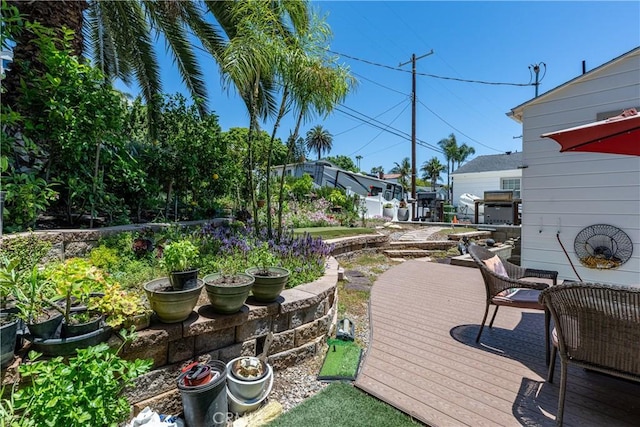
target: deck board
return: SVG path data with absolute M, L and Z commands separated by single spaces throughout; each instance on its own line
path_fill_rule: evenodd
M 492 330 L 485 329 L 480 344 L 474 343 L 484 309 L 484 285 L 479 271 L 471 268 L 411 260 L 390 269 L 377 278 L 372 290 L 370 304 L 371 341 L 370 346 L 355 385 L 426 424 L 436 426 L 550 426 L 554 425 L 558 394 L 559 366 L 553 384 L 546 383 L 547 368 L 544 361 L 544 316 L 541 311 L 500 308 Z M 564 426 L 636 426 L 640 417 L 640 384 L 619 379 L 569 366 Z

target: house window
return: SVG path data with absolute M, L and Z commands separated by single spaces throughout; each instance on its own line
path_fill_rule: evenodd
M 520 199 L 520 191 L 521 179 L 519 178 L 504 178 L 502 179 L 501 180 L 501 189 L 504 190 L 513 190 L 514 194 L 514 198 Z

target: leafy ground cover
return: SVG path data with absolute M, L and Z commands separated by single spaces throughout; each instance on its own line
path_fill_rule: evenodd
M 420 425 L 409 417 L 390 406 L 358 390 L 350 384 L 336 382 L 330 385 L 322 391 L 267 425 L 271 427 L 296 427 L 303 426 L 326 427 L 383 427 L 394 426 L 399 427 Z

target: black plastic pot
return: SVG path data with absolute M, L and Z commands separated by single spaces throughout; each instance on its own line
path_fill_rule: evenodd
M 66 338 L 74 337 L 84 335 L 95 331 L 99 329 L 101 325 L 103 319 L 103 315 L 99 315 L 87 322 L 75 324 L 68 324 L 65 322 L 62 324 L 61 337 Z
M 62 322 L 63 318 L 62 314 L 56 312 L 56 313 L 51 315 L 49 319 L 43 322 L 35 323 L 29 323 L 26 325 L 30 334 L 34 338 L 36 338 L 44 340 L 49 339 L 54 337 L 59 327 Z
M 31 348 L 36 351 L 42 353 L 47 356 L 65 356 L 75 354 L 77 349 L 81 349 L 96 345 L 100 343 L 108 340 L 111 335 L 112 331 L 111 327 L 106 326 L 84 335 L 68 338 L 57 338 L 44 340 L 38 339 L 33 340 Z
M 170 283 L 174 290 L 186 290 L 196 288 L 198 285 L 198 275 L 199 269 L 193 269 L 195 270 L 181 271 L 175 271 L 170 273 L 169 278 Z
M 185 384 L 185 378 L 189 371 L 181 373 L 177 381 L 182 401 L 185 421 L 187 427 L 223 427 L 227 425 L 228 405 L 226 387 L 227 367 L 222 361 L 214 360 L 207 363 L 213 378 L 206 384 L 195 386 L 190 386 Z
M 2 370 L 12 363 L 14 356 L 18 326 L 19 322 L 17 318 L 13 318 L 13 320 L 8 320 L 7 323 L 0 327 L 0 363 Z M 5 315 L 2 315 L 3 318 L 9 316 Z

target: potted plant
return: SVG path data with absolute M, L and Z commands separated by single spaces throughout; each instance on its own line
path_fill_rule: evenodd
M 30 272 L 18 272 L 18 260 L 12 260 L 0 268 L 0 296 L 3 306 L 7 307 L 8 296 L 11 296 L 11 306 L 4 317 L 5 321 L 14 318 L 21 319 L 26 325 L 31 336 L 35 338 L 46 339 L 53 337 L 62 322 L 62 315 L 52 307 L 48 300 L 54 292 L 50 282 L 41 277 L 35 265 Z
M 195 268 L 199 254 L 198 248 L 190 240 L 185 239 L 172 242 L 163 249 L 163 254 L 161 262 L 168 274 L 170 282 L 174 290 L 180 290 L 192 288 L 197 286 L 198 273 L 199 269 Z
M 408 221 L 409 217 L 409 210 L 407 206 L 407 202 L 404 199 L 399 202 L 399 206 L 397 214 L 398 221 Z
M 394 209 L 393 204 L 389 202 L 390 203 L 385 203 L 383 206 L 383 217 L 393 219 L 394 215 Z
M 264 243 L 252 252 L 253 260 L 257 266 L 247 269 L 246 273 L 254 277 L 255 281 L 252 288 L 252 295 L 255 300 L 261 302 L 271 302 L 276 300 L 285 287 L 289 277 L 290 271 L 284 268 L 276 266 L 277 262 L 277 258 L 272 253 L 267 243 Z
M 105 317 L 105 323 L 117 331 L 122 328 L 129 329 L 134 326 L 136 330 L 140 330 L 149 326 L 151 312 L 144 303 L 141 297 L 138 293 L 123 289 L 119 283 L 110 283 L 105 287 L 103 296 L 90 298 L 89 309 L 101 312 Z
M 240 267 L 233 256 L 229 256 L 220 262 L 220 272 L 207 275 L 204 279 L 206 292 L 212 307 L 214 311 L 224 314 L 229 314 L 237 312 L 241 309 L 250 293 L 254 280 L 252 276 L 240 272 Z
M 17 274 L 15 269 L 17 261 L 10 262 L 6 260 L 7 264 L 3 263 L 3 267 L 0 270 L 0 368 L 5 369 L 13 360 L 17 337 L 19 322 L 15 307 L 9 307 L 10 296 L 14 288 L 14 284 L 17 280 Z M 13 303 L 13 298 L 10 299 Z
M 48 278 L 52 283 L 60 300 L 54 302 L 51 306 L 63 314 L 62 337 L 66 338 L 88 334 L 100 329 L 103 316 L 100 312 L 89 311 L 87 307 L 91 294 L 103 291 L 106 284 L 106 280 L 101 270 L 90 264 L 87 260 L 80 258 L 71 258 L 56 266 L 48 272 Z

